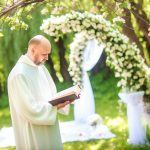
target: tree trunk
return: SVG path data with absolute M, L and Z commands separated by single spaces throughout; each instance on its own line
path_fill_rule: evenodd
M 135 42 L 140 50 L 141 50 L 141 54 L 144 58 L 143 49 L 143 48 L 139 41 L 139 39 L 136 34 L 133 28 L 131 20 L 131 14 L 129 10 L 128 9 L 124 9 L 124 12 L 125 16 L 124 14 L 125 24 L 123 28 L 123 33 L 129 38 L 131 42 Z
M 143 33 L 147 43 L 149 50 L 148 48 L 149 55 L 150 53 L 150 47 L 149 49 L 150 45 L 150 37 L 148 35 L 149 22 L 150 22 L 146 14 L 142 8 L 142 3 L 139 2 L 138 4 L 133 2 L 131 3 L 132 5 L 132 9 L 131 9 L 133 14 L 136 19 L 137 23 L 138 24 L 140 29 Z
M 50 57 L 47 62 L 50 68 L 51 75 L 53 79 L 55 82 L 59 81 L 57 76 L 56 73 L 55 69 L 54 68 L 54 64 L 51 58 L 52 57 Z
M 65 58 L 65 49 L 62 38 L 61 37 L 57 43 L 59 51 L 60 66 L 60 71 L 62 76 L 65 82 L 66 81 L 71 81 L 71 78 L 68 71 L 68 66 L 67 62 Z

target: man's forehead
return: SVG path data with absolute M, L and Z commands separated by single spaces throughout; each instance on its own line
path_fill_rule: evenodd
M 51 51 L 51 46 L 50 45 L 46 45 L 42 44 L 41 47 L 40 51 L 42 51 L 40 52 L 44 54 L 45 53 L 50 53 Z
M 45 51 L 47 50 L 43 50 L 42 52 L 41 50 L 41 54 L 50 54 L 51 51 L 49 50 Z

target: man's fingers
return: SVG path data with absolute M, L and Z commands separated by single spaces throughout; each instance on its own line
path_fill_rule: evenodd
M 67 101 L 63 102 L 65 103 L 61 103 L 57 105 L 58 109 L 61 108 L 62 108 L 69 104 L 71 102 Z

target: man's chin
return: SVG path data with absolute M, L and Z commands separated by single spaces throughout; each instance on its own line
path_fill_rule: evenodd
M 44 65 L 46 61 L 43 61 L 38 64 L 39 65 Z

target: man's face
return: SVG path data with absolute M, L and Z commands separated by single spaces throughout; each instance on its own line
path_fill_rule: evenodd
M 39 44 L 41 45 L 36 46 L 33 56 L 35 56 L 33 58 L 35 59 L 33 60 L 36 65 L 40 65 L 45 63 L 48 59 L 48 55 L 49 55 L 51 51 L 51 47 L 49 45 L 45 45 Z

